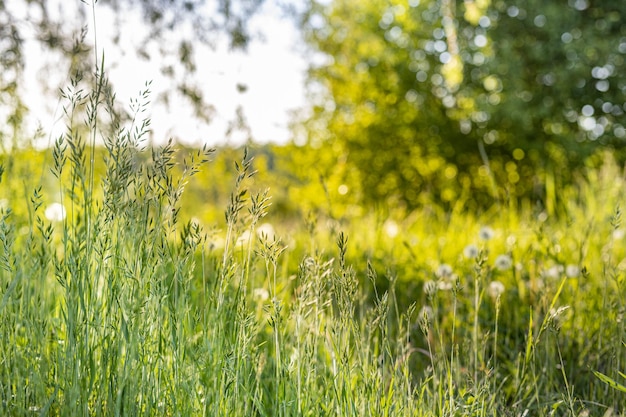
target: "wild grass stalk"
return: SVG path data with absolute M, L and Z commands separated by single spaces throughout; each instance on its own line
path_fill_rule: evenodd
M 380 214 L 341 222 L 322 211 L 309 216 L 305 228 L 286 232 L 285 239 L 258 233 L 270 210 L 269 192 L 255 190 L 255 159 L 247 149 L 236 166 L 223 221 L 207 232 L 201 221 L 184 217 L 181 205 L 188 186 L 216 155 L 213 149 L 183 150 L 171 142 L 158 147 L 148 143 L 150 84 L 146 84 L 127 112 L 120 110 L 106 79 L 102 57 L 91 88 L 78 73 L 63 92 L 67 127 L 52 146 L 50 172 L 38 185 L 25 180 L 19 188 L 0 170 L 3 202 L 0 206 L 0 415 L 84 415 L 381 416 L 616 415 L 626 412 L 623 383 L 624 345 L 624 250 L 620 208 L 623 203 L 615 166 L 579 184 L 590 202 L 575 194 L 565 215 L 578 218 L 582 228 L 535 210 L 478 218 L 458 208 L 454 213 L 441 213 L 436 207 L 405 218 L 401 235 L 384 236 Z M 616 211 L 610 214 L 594 190 L 603 190 Z M 45 211 L 54 201 L 65 209 L 50 217 Z M 596 219 L 583 223 L 591 206 Z M 497 231 L 479 228 L 489 220 Z
M 396 256 L 382 274 L 372 259 L 361 269 L 350 261 L 352 248 L 346 234 L 336 233 L 336 249 L 326 249 L 315 236 L 324 223 L 314 218 L 307 234 L 312 255 L 265 234 L 256 239 L 259 224 L 269 210 L 268 192 L 250 192 L 254 161 L 247 152 L 235 168 L 235 182 L 225 218 L 225 244 L 221 250 L 209 249 L 215 232 L 206 233 L 198 222 L 181 219 L 180 201 L 188 183 L 213 155 L 209 148 L 183 154 L 172 144 L 151 148 L 146 141 L 149 120 L 142 117 L 149 98 L 149 84 L 140 93 L 127 122 L 123 122 L 104 86 L 102 109 L 107 109 L 111 125 L 103 136 L 105 158 L 94 166 L 94 190 L 90 191 L 89 146 L 80 139 L 88 129 L 71 124 L 89 101 L 77 82 L 66 93 L 68 128 L 52 148 L 51 174 L 60 186 L 50 194 L 38 186 L 30 192 L 24 230 L 10 209 L 3 209 L 0 221 L 2 296 L 0 304 L 3 355 L 1 363 L 3 412 L 20 415 L 33 410 L 54 415 L 425 415 L 494 415 L 511 408 L 517 414 L 578 413 L 603 403 L 621 408 L 621 394 L 600 384 L 618 379 L 622 358 L 620 308 L 621 268 L 614 258 L 620 251 L 617 237 L 621 226 L 612 221 L 610 246 L 588 241 L 588 251 L 603 251 L 604 267 L 590 265 L 598 276 L 567 277 L 562 270 L 555 281 L 545 274 L 552 262 L 570 263 L 557 238 L 532 238 L 524 248 L 485 242 L 486 250 L 472 264 L 461 260 L 443 275 L 428 267 L 435 253 L 414 257 L 411 270 Z M 573 320 L 587 323 L 597 354 L 592 364 L 604 377 L 594 380 L 592 375 L 580 375 L 577 345 L 589 356 Z M 424 291 L 407 308 L 400 302 L 403 273 L 416 270 L 420 281 L 434 273 L 436 280 L 422 285 Z M 501 247 L 514 252 L 522 265 L 506 272 L 490 266 Z M 50 196 L 68 208 L 65 219 L 49 220 L 41 213 Z M 284 255 L 303 254 L 292 277 Z M 577 295 L 593 289 L 603 296 L 584 305 Z M 488 291 L 496 277 L 505 284 L 493 297 Z M 455 248 L 437 251 L 439 258 Z M 571 252 L 581 257 L 579 244 Z M 92 221 L 87 222 L 90 204 Z M 535 263 L 535 270 L 523 266 Z

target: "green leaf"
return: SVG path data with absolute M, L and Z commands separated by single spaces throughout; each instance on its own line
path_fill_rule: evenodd
M 617 382 L 611 378 L 597 371 L 592 371 L 596 377 L 613 388 L 622 392 L 626 392 L 626 386 L 623 385 Z M 625 375 L 620 372 L 621 377 L 626 377 Z

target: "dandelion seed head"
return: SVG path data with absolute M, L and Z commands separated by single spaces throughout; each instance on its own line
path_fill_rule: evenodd
M 572 264 L 568 264 L 565 269 L 565 273 L 568 278 L 573 278 L 578 277 L 580 273 L 580 268 L 576 265 Z
M 269 299 L 269 292 L 264 288 L 255 288 L 252 292 L 252 294 L 254 298 L 259 300 L 260 301 L 265 301 Z
M 388 237 L 392 238 L 396 237 L 399 233 L 399 228 L 398 224 L 394 221 L 390 219 L 388 219 L 384 222 L 383 227 L 383 229 L 385 233 L 386 233 Z
M 562 265 L 555 265 L 551 267 L 544 271 L 542 275 L 546 278 L 551 279 L 558 279 L 561 275 L 563 273 L 564 269 Z
M 452 290 L 458 283 L 458 275 L 454 273 L 452 267 L 447 264 L 441 264 L 435 273 L 438 278 L 437 283 L 437 288 L 443 291 Z
M 445 264 L 445 263 L 440 265 L 437 269 L 435 273 L 437 277 L 442 278 L 449 278 L 453 275 L 453 271 L 452 267 L 448 264 Z
M 440 280 L 437 285 L 437 287 L 439 290 L 446 291 L 451 290 L 453 287 L 453 281 L 449 279 L 444 279 L 446 280 Z
M 265 236 L 266 239 L 270 241 L 274 240 L 276 235 L 275 234 L 275 230 L 271 223 L 261 223 L 256 229 L 257 236 L 261 237 Z
M 55 222 L 60 222 L 66 219 L 66 211 L 63 205 L 59 203 L 53 203 L 46 208 L 44 214 L 46 218 L 50 221 Z
M 251 235 L 250 230 L 245 230 L 238 238 L 236 242 L 236 245 L 243 245 L 241 246 L 248 244 L 251 238 Z
M 503 271 L 505 271 L 511 269 L 512 265 L 512 258 L 508 255 L 504 254 L 498 256 L 495 261 L 495 266 L 498 270 Z
M 474 259 L 478 256 L 479 252 L 479 250 L 477 246 L 473 244 L 470 244 L 465 247 L 463 251 L 465 258 L 470 259 Z
M 437 283 L 431 280 L 424 282 L 424 286 L 423 288 L 424 292 L 427 296 L 431 296 L 435 294 L 437 290 Z
M 512 235 L 509 235 L 506 240 L 506 242 L 508 246 L 514 246 L 517 240 L 516 236 Z
M 485 226 L 480 229 L 479 234 L 479 239 L 487 241 L 493 238 L 495 233 L 493 229 L 489 226 Z
M 487 289 L 488 294 L 491 298 L 496 299 L 503 294 L 505 290 L 505 286 L 499 281 L 491 281 Z

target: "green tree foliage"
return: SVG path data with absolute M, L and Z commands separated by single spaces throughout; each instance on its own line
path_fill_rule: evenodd
M 506 196 L 543 196 L 545 179 L 560 181 L 567 181 L 571 171 L 601 147 L 621 147 L 626 137 L 624 110 L 626 28 L 622 25 L 626 4 L 620 1 L 590 2 L 585 0 L 555 1 L 426 0 L 396 1 L 370 0 L 359 2 L 339 0 L 328 2 L 311 2 L 305 17 L 305 34 L 308 44 L 318 53 L 309 72 L 315 93 L 313 111 L 307 122 L 310 142 L 340 141 L 349 161 L 358 169 L 365 197 L 375 202 L 389 197 L 412 208 L 434 199 L 443 203 L 469 199 L 483 204 Z
M 18 139 L 21 123 L 27 109 L 21 96 L 20 83 L 33 81 L 23 79 L 27 52 L 36 53 L 26 48 L 29 41 L 42 48 L 39 59 L 49 58 L 49 67 L 58 72 L 70 67 L 72 73 L 83 72 L 86 78 L 91 74 L 93 37 L 86 38 L 88 26 L 92 26 L 91 8 L 108 9 L 114 13 L 116 32 L 112 41 L 125 53 L 133 53 L 124 42 L 121 31 L 128 26 L 128 16 L 139 15 L 148 29 L 134 47 L 136 55 L 144 59 L 149 59 L 156 53 L 163 57 L 174 56 L 181 65 L 183 76 L 177 75 L 176 70 L 169 65 L 161 64 L 161 72 L 174 80 L 176 90 L 188 98 L 200 118 L 208 118 L 211 110 L 199 88 L 189 81 L 189 75 L 195 71 L 194 48 L 200 45 L 215 46 L 220 38 L 226 38 L 231 49 L 245 50 L 252 36 L 247 22 L 261 7 L 263 0 L 87 0 L 65 2 L 50 0 L 0 0 L 0 99 L 0 117 L 7 115 L 6 124 L 10 130 L 0 128 L 0 139 Z M 58 86 L 54 86 L 51 93 L 56 95 Z

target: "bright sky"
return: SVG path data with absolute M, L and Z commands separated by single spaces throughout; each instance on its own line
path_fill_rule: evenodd
M 180 96 L 172 94 L 169 109 L 157 100 L 160 94 L 171 86 L 171 81 L 160 74 L 161 62 L 147 62 L 136 58 L 132 46 L 122 52 L 110 40 L 114 32 L 113 15 L 107 7 L 96 6 L 98 48 L 105 52 L 105 69 L 117 95 L 119 103 L 128 106 L 130 97 L 136 97 L 147 81 L 152 81 L 152 102 L 150 109 L 154 142 L 161 143 L 172 137 L 189 144 L 207 143 L 211 145 L 226 143 L 225 133 L 229 121 L 234 119 L 237 106 L 242 106 L 254 139 L 259 142 L 286 142 L 291 137 L 288 128 L 290 110 L 304 106 L 304 77 L 306 63 L 299 48 L 299 35 L 292 22 L 282 15 L 276 0 L 266 0 L 261 13 L 252 20 L 251 29 L 263 33 L 264 41 L 255 40 L 249 45 L 248 53 L 234 53 L 227 50 L 225 43 L 214 50 L 196 47 L 197 81 L 202 87 L 207 102 L 217 109 L 211 124 L 195 119 L 192 107 Z M 65 124 L 57 97 L 43 95 L 40 84 L 42 78 L 52 89 L 68 84 L 67 68 L 61 68 L 42 70 L 40 63 L 32 61 L 34 57 L 46 56 L 46 52 L 37 48 L 34 43 L 26 49 L 27 63 L 25 74 L 27 104 L 46 133 L 51 132 L 53 141 Z M 126 28 L 122 28 L 122 44 L 133 44 L 141 38 L 139 17 L 131 14 L 127 18 Z M 89 14 L 88 41 L 93 42 L 93 26 Z M 243 143 L 243 134 L 230 137 L 230 143 Z M 77 1 L 64 3 L 64 8 L 76 3 L 76 7 L 91 7 Z M 238 92 L 237 86 L 240 82 L 248 87 L 244 93 Z M 161 57 L 155 52 L 152 59 Z

